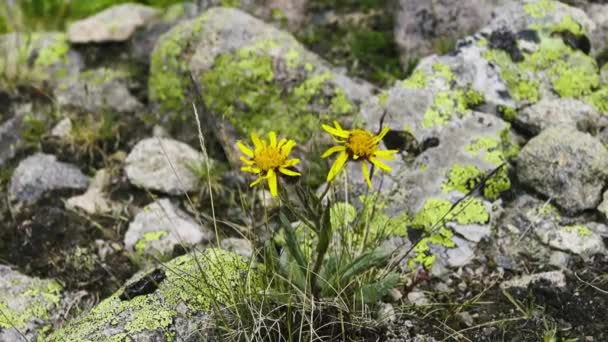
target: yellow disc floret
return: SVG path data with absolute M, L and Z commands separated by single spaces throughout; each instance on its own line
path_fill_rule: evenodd
M 278 191 L 277 186 L 279 173 L 289 176 L 300 176 L 300 173 L 291 169 L 301 161 L 297 158 L 289 159 L 289 155 L 296 144 L 294 140 L 281 139 L 277 142 L 276 132 L 269 132 L 269 142 L 259 138 L 257 134 L 251 133 L 251 139 L 255 148 L 252 149 L 240 141 L 237 142 L 237 146 L 244 155 L 239 158 L 245 164 L 240 170 L 254 174 L 259 177 L 251 183 L 252 187 L 264 180 L 267 180 L 270 192 L 274 196 L 278 196 Z
M 338 174 L 348 160 L 361 161 L 362 172 L 370 189 L 371 187 L 371 180 L 370 171 L 366 163 L 367 162 L 385 171 L 391 171 L 390 167 L 378 159 L 391 160 L 395 159 L 393 154 L 397 153 L 397 150 L 379 150 L 379 143 L 390 130 L 387 128 L 382 129 L 379 134 L 375 135 L 367 130 L 359 129 L 346 130 L 341 127 L 338 122 L 334 121 L 334 126 L 322 125 L 323 129 L 332 135 L 332 137 L 339 145 L 329 148 L 321 157 L 326 158 L 335 153 L 339 153 L 338 157 L 332 166 L 327 177 L 328 182 L 332 181 Z

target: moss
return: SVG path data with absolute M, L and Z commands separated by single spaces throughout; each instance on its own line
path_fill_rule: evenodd
M 554 11 L 556 5 L 555 1 L 547 0 L 536 0 L 538 1 L 526 3 L 524 6 L 524 11 L 529 15 L 534 18 L 542 18 L 546 16 L 550 13 Z
M 461 117 L 469 114 L 467 99 L 466 98 L 462 90 L 457 90 L 455 91 L 443 91 L 439 92 L 435 95 L 434 102 L 427 110 L 424 115 L 422 123 L 422 128 L 430 128 L 438 126 L 442 126 L 448 123 L 454 115 Z
M 604 86 L 604 87 L 595 92 L 586 98 L 585 100 L 596 108 L 600 112 L 608 116 L 608 86 Z
M 570 232 L 572 231 L 576 231 L 579 236 L 584 237 L 590 236 L 592 235 L 592 231 L 587 227 L 583 225 L 572 225 L 570 226 L 564 226 L 563 229 Z
M 34 63 L 35 67 L 40 68 L 46 68 L 51 66 L 57 63 L 64 61 L 68 53 L 69 49 L 69 43 L 66 35 L 62 34 L 56 34 L 50 43 L 37 51 L 37 57 Z M 34 35 L 34 39 L 41 39 L 41 36 Z
M 234 53 L 221 55 L 216 60 L 212 69 L 202 76 L 203 93 L 211 110 L 227 119 L 243 134 L 254 131 L 265 133 L 272 130 L 300 141 L 308 140 L 313 132 L 317 130 L 319 119 L 328 120 L 354 111 L 355 107 L 343 91 L 332 84 L 333 75 L 329 72 L 319 72 L 313 70 L 302 75 L 305 65 L 297 59 L 297 55 L 292 52 L 286 72 L 297 75 L 295 84 L 287 86 L 281 84 L 275 80 L 274 60 L 267 51 L 278 44 L 269 40 L 253 46 L 240 49 Z
M 158 284 L 158 288 L 154 293 L 138 296 L 128 300 L 119 300 L 120 291 L 104 300 L 93 309 L 50 336 L 47 341 L 115 340 L 141 332 L 156 331 L 162 334 L 164 340 L 170 341 L 174 339 L 175 329 L 175 318 L 179 316 L 187 320 L 195 315 L 209 312 L 216 304 L 220 306 L 234 304 L 232 301 L 259 290 L 260 282 L 256 272 L 249 272 L 250 267 L 247 261 L 233 253 L 217 249 L 208 249 L 201 253 L 185 255 L 168 262 L 165 270 L 166 278 Z
M 19 329 L 24 328 L 30 321 L 44 321 L 49 319 L 49 313 L 56 308 L 61 299 L 61 292 L 63 289 L 61 285 L 55 281 L 43 280 L 34 278 L 25 290 L 16 296 L 23 297 L 24 305 L 21 305 L 17 308 L 8 307 L 8 301 L 14 298 L 4 298 L 0 295 L 0 330 L 13 327 Z

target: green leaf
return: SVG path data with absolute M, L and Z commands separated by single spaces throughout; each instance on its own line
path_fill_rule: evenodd
M 340 272 L 342 282 L 347 282 L 353 277 L 363 273 L 373 268 L 381 265 L 387 261 L 390 256 L 390 252 L 383 249 L 378 248 L 361 255 L 355 259 Z
M 305 272 L 308 266 L 308 264 L 301 249 L 300 248 L 297 237 L 294 230 L 291 226 L 291 224 L 285 215 L 281 212 L 280 218 L 285 234 L 285 239 L 287 250 L 290 255 L 297 264 L 299 266 L 300 272 Z
M 399 276 L 396 272 L 391 272 L 382 279 L 376 282 L 362 286 L 359 291 L 362 301 L 367 304 L 373 304 L 379 302 L 382 298 L 386 296 L 391 289 L 397 287 L 399 280 Z

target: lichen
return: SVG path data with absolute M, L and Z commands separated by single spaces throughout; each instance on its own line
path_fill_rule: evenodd
M 134 247 L 136 253 L 139 254 L 143 254 L 145 251 L 150 242 L 158 241 L 165 236 L 168 235 L 168 231 L 163 230 L 159 230 L 157 231 L 147 232 L 143 234 L 142 238 L 137 241 Z
M 608 85 L 601 88 L 589 96 L 584 99 L 596 108 L 600 112 L 608 116 Z
M 519 147 L 512 142 L 509 136 L 509 128 L 506 128 L 499 133 L 499 138 L 492 136 L 488 136 L 476 138 L 473 142 L 465 147 L 466 152 L 474 156 L 478 156 L 483 153 L 483 159 L 495 166 L 498 166 L 503 163 L 516 157 L 519 151 Z
M 586 226 L 582 225 L 569 225 L 571 226 L 567 226 L 561 227 L 565 230 L 569 232 L 576 231 L 579 236 L 584 237 L 590 236 L 592 235 L 592 231 Z
M 117 340 L 126 336 L 132 336 L 137 333 L 155 331 L 163 336 L 163 340 L 172 341 L 176 331 L 174 325 L 176 316 L 189 320 L 196 315 L 207 313 L 215 306 L 234 305 L 234 301 L 260 289 L 260 279 L 256 272 L 250 272 L 250 266 L 248 262 L 236 254 L 218 249 L 208 249 L 201 253 L 190 254 L 179 257 L 167 263 L 165 271 L 166 278 L 158 284 L 158 289 L 150 294 L 137 296 L 129 300 L 121 300 L 119 296 L 122 290 L 99 303 L 96 307 L 51 335 L 46 341 L 58 341 Z
M 510 106 L 499 105 L 497 108 L 498 112 L 505 121 L 512 122 L 516 120 L 518 114 L 516 109 Z
M 529 15 L 534 18 L 542 18 L 546 16 L 550 13 L 554 11 L 556 5 L 554 1 L 548 0 L 536 0 L 538 1 L 526 3 L 524 6 L 524 11 Z
M 320 119 L 328 120 L 354 111 L 355 107 L 343 91 L 332 83 L 333 73 L 314 70 L 306 71 L 305 64 L 297 59 L 296 53 L 291 55 L 286 72 L 290 74 L 301 75 L 294 78 L 296 84 L 284 85 L 279 82 L 274 60 L 267 50 L 278 43 L 270 41 L 239 49 L 234 53 L 220 55 L 215 61 L 214 66 L 202 76 L 203 93 L 212 111 L 228 120 L 242 133 L 255 131 L 263 133 L 273 130 L 301 141 L 307 140 L 316 129 Z
M 454 164 L 449 172 L 447 177 L 447 181 L 442 184 L 442 188 L 443 192 L 456 191 L 466 194 L 472 190 L 483 180 L 484 172 L 474 165 L 468 165 Z
M 486 180 L 484 185 L 483 192 L 484 197 L 490 200 L 495 200 L 504 192 L 510 189 L 512 185 L 511 181 L 508 174 L 508 167 L 503 167 Z
M 406 79 L 402 82 L 402 86 L 405 88 L 410 89 L 421 89 L 425 87 L 427 85 L 428 79 L 427 75 L 422 71 L 422 70 L 418 69 L 413 72 L 411 76 Z
M 34 278 L 28 286 L 23 292 L 15 295 L 23 298 L 24 305 L 21 305 L 17 308 L 9 307 L 9 302 L 15 298 L 7 298 L 0 296 L 0 330 L 13 327 L 19 329 L 26 327 L 28 322 L 37 321 L 44 321 L 49 319 L 49 313 L 56 308 L 60 301 L 63 288 L 58 282 L 50 280 L 42 280 Z
M 433 104 L 428 108 L 424 114 L 422 124 L 422 128 L 430 128 L 447 124 L 454 116 L 462 117 L 470 113 L 468 109 L 469 105 L 463 91 L 461 90 L 455 90 L 453 91 L 440 91 L 435 95 Z

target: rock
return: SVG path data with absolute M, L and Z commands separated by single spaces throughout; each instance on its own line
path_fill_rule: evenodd
M 186 144 L 175 140 L 164 138 L 148 138 L 138 142 L 126 158 L 125 165 L 125 171 L 131 183 L 142 188 L 174 195 L 178 195 L 196 190 L 199 185 L 199 179 L 193 172 L 191 168 L 204 163 L 204 155 Z
M 563 251 L 567 251 L 584 257 L 588 257 L 595 254 L 607 252 L 601 235 L 594 229 L 596 224 L 576 224 L 578 225 L 558 226 L 542 226 L 538 227 L 534 230 L 536 234 L 542 242 L 552 247 Z
M 250 241 L 240 238 L 223 238 L 220 244 L 223 249 L 233 252 L 245 258 L 250 258 L 253 254 L 253 247 Z
M 233 291 L 245 295 L 250 291 L 258 291 L 259 283 L 254 269 L 247 277 L 251 265 L 236 254 L 217 249 L 208 249 L 203 252 L 179 257 L 169 262 L 162 269 L 165 276 L 158 284 L 158 288 L 151 293 L 143 294 L 124 300 L 119 298 L 124 291 L 120 290 L 100 303 L 95 308 L 69 323 L 48 337 L 45 341 L 52 342 L 121 339 L 127 336 L 135 341 L 165 341 L 179 336 L 185 341 L 194 341 L 207 340 L 212 327 L 210 317 L 215 304 L 220 306 L 231 303 L 230 295 Z M 132 284 L 144 278 L 144 274 L 140 273 L 127 283 Z M 200 281 L 193 282 L 188 278 L 195 274 Z
M 493 0 L 489 1 L 479 0 L 398 0 L 398 7 L 395 13 L 395 23 L 394 34 L 397 45 L 402 55 L 403 63 L 432 53 L 447 52 L 439 50 L 444 50 L 454 44 L 460 38 L 474 33 L 487 24 L 492 19 L 492 11 L 499 5 L 508 2 L 504 0 Z
M 71 43 L 93 43 L 116 42 L 122 42 L 128 40 L 137 29 L 141 27 L 154 18 L 159 15 L 159 11 L 151 7 L 132 3 L 128 3 L 111 7 L 90 17 L 75 22 L 70 25 L 68 29 L 68 36 Z
M 126 249 L 132 251 L 139 257 L 143 256 L 147 257 L 151 256 L 166 259 L 171 257 L 174 250 L 177 246 L 189 247 L 208 242 L 213 239 L 215 233 L 202 227 L 184 212 L 174 205 L 167 199 L 161 199 L 144 207 L 142 211 L 135 216 L 134 220 L 130 223 L 124 239 Z
M 593 209 L 600 203 L 602 191 L 608 172 L 608 152 L 603 145 L 589 134 L 580 132 L 569 126 L 554 126 L 543 131 L 536 137 L 530 140 L 520 153 L 517 160 L 517 176 L 522 183 L 551 198 L 560 206 L 569 212 L 573 213 L 588 209 Z
M 475 253 L 470 242 L 464 240 L 457 237 L 453 237 L 452 239 L 456 247 L 446 249 L 445 253 L 447 254 L 447 263 L 449 267 L 456 268 L 464 266 L 470 263 L 475 257 Z
M 0 79 L 0 88 L 11 89 L 18 85 L 31 85 L 44 88 L 48 86 L 55 86 L 61 81 L 75 77 L 82 67 L 83 62 L 81 56 L 70 48 L 66 35 L 62 33 L 12 33 L 0 35 L 0 51 L 7 52 L 0 55 L 0 69 L 2 73 Z
M 603 118 L 594 107 L 581 101 L 577 100 L 564 98 L 551 100 L 545 99 L 529 107 L 523 109 L 516 117 L 515 122 L 531 134 L 536 135 L 545 129 L 551 126 L 562 125 L 569 125 L 585 132 L 599 132 L 602 123 L 605 125 Z
M 604 85 L 608 85 L 608 63 L 605 63 L 601 70 L 601 75 L 600 79 L 602 84 Z
M 22 342 L 44 340 L 46 327 L 50 326 L 60 311 L 62 296 L 62 287 L 57 281 L 28 277 L 4 265 L 0 265 L 0 341 L 11 342 Z
M 110 178 L 110 174 L 107 169 L 102 169 L 97 171 L 86 192 L 82 195 L 76 196 L 68 199 L 66 203 L 66 207 L 73 209 L 80 209 L 89 214 L 104 214 L 111 213 L 117 205 L 109 200 L 104 192 L 106 186 L 108 186 L 111 180 Z
M 562 288 L 566 286 L 566 279 L 565 274 L 561 271 L 552 271 L 550 272 L 546 272 L 522 276 L 513 278 L 500 284 L 501 289 L 518 288 L 527 288 L 530 284 L 535 283 L 541 281 L 547 281 L 553 286 L 558 288 Z
M 608 3 L 593 3 L 586 6 L 585 11 L 589 16 L 591 20 L 595 23 L 596 27 L 591 33 L 589 37 L 590 41 L 593 42 L 593 47 L 596 55 L 600 55 L 605 52 L 608 47 Z
M 408 301 L 413 304 L 417 306 L 425 306 L 430 304 L 430 302 L 426 295 L 423 292 L 419 291 L 412 291 L 407 294 Z
M 604 216 L 608 218 L 608 190 L 604 192 L 602 197 L 602 201 L 598 207 L 597 208 Z
M 69 138 L 72 131 L 72 127 L 73 127 L 71 119 L 66 117 L 60 121 L 55 125 L 51 131 L 51 136 L 62 138 Z
M 18 149 L 22 143 L 20 132 L 22 125 L 23 117 L 16 115 L 13 116 L 5 121 L 0 123 L 0 167 L 2 167 L 6 162 L 10 160 L 15 156 Z
M 54 93 L 58 104 L 63 107 L 73 107 L 87 111 L 94 112 L 106 111 L 123 112 L 133 112 L 144 107 L 139 100 L 132 95 L 129 89 L 132 81 L 128 72 L 104 68 L 88 70 L 79 74 L 77 78 L 69 80 L 57 88 Z
M 379 306 L 376 313 L 378 321 L 385 324 L 387 323 L 391 323 L 395 322 L 397 318 L 395 309 L 394 308 L 392 304 L 388 303 L 379 303 Z
M 86 189 L 89 183 L 89 178 L 81 173 L 79 169 L 72 165 L 57 161 L 56 156 L 41 153 L 37 153 L 21 161 L 12 176 L 8 190 L 10 199 L 20 203 L 33 204 L 42 197 L 46 192 L 63 190 L 74 191 Z
M 152 55 L 149 88 L 150 99 L 159 104 L 164 112 L 185 112 L 191 117 L 191 103 L 186 99 L 191 98 L 191 74 L 197 83 L 211 112 L 217 114 L 208 118 L 230 159 L 235 165 L 240 163 L 235 145 L 236 140 L 249 135 L 253 131 L 264 134 L 271 130 L 300 142 L 308 141 L 319 129 L 319 118 L 329 119 L 356 112 L 360 104 L 371 95 L 371 86 L 366 83 L 358 83 L 337 72 L 317 56 L 305 49 L 293 36 L 238 10 L 229 8 L 212 8 L 197 18 L 180 23 L 160 38 Z

